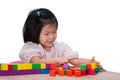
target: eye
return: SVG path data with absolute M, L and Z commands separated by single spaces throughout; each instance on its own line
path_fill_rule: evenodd
M 46 35 L 50 35 L 48 34 L 43 34 Z

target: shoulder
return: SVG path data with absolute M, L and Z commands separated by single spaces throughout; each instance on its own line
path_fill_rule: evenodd
M 42 48 L 41 44 L 37 44 L 32 42 L 26 42 L 23 46 L 22 51 L 27 50 L 37 50 L 42 49 Z

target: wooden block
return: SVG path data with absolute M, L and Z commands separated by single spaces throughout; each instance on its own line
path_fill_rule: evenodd
M 40 64 L 32 64 L 32 69 L 40 69 Z
M 80 69 L 82 70 L 86 70 L 86 64 L 80 64 Z
M 63 70 L 63 67 L 58 67 L 59 70 Z
M 8 70 L 13 70 L 13 65 L 12 64 L 8 64 Z
M 1 64 L 1 70 L 8 70 L 8 64 Z
M 24 64 L 17 64 L 17 70 L 31 70 L 32 68 L 32 64 L 28 63 Z
M 46 64 L 45 63 L 41 63 L 40 69 L 46 69 Z
M 72 76 L 73 75 L 73 71 L 71 70 L 66 70 L 66 75 L 68 76 Z
M 16 64 L 13 65 L 13 70 L 17 70 L 18 65 Z
M 52 76 L 56 76 L 56 71 L 54 70 L 50 70 L 50 71 L 49 75 Z
M 91 68 L 91 64 L 87 64 L 86 66 L 87 70 L 90 70 Z
M 63 66 L 64 69 L 68 69 L 70 67 L 66 62 Z
M 56 68 L 56 64 L 55 63 L 51 63 L 50 65 L 50 69 L 52 69 Z
M 81 70 L 75 70 L 74 73 L 75 78 L 76 77 L 80 77 L 81 75 Z
M 60 76 L 64 76 L 64 70 L 59 70 L 58 75 Z
M 89 70 L 89 74 L 91 75 L 95 75 L 95 70 Z
M 93 70 L 97 68 L 97 64 L 95 63 L 91 63 L 91 69 L 93 69 Z
M 81 75 L 86 75 L 86 70 L 81 70 Z
M 41 69 L 41 74 L 49 74 L 50 70 L 51 69 Z
M 46 64 L 46 69 L 50 69 L 50 64 Z

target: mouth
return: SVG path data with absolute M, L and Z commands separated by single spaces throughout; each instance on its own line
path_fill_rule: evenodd
M 49 42 L 47 43 L 52 45 L 54 42 L 55 41 L 47 41 Z

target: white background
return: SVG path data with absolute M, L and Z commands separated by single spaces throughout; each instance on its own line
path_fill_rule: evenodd
M 22 30 L 25 20 L 29 12 L 30 11 L 37 8 L 47 8 L 51 10 L 56 16 L 59 22 L 58 38 L 56 39 L 59 41 L 63 41 L 69 45 L 73 50 L 78 52 L 80 57 L 85 58 L 90 58 L 93 56 L 95 56 L 97 60 L 101 62 L 105 69 L 110 70 L 108 71 L 120 72 L 120 55 L 119 57 L 120 51 L 120 1 L 118 0 L 58 0 L 8 0 L 1 0 L 0 3 L 0 63 L 8 63 L 14 61 L 19 60 L 19 52 L 23 45 Z

